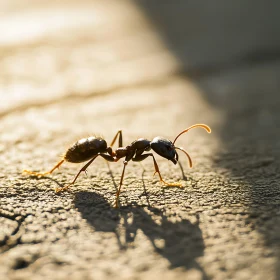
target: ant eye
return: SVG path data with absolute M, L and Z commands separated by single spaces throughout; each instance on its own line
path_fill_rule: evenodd
M 168 151 L 172 150 L 172 147 L 170 146 L 166 146 L 166 147 Z

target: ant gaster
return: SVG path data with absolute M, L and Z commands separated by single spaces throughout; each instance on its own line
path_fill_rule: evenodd
M 63 187 L 54 189 L 57 193 L 68 189 L 77 179 L 82 171 L 86 172 L 86 170 L 93 161 L 99 156 L 103 157 L 106 160 L 112 162 L 117 162 L 119 159 L 124 158 L 124 165 L 118 190 L 116 196 L 115 207 L 119 206 L 118 202 L 126 166 L 130 160 L 139 162 L 151 156 L 153 160 L 155 171 L 154 175 L 158 173 L 160 180 L 164 185 L 178 187 L 182 187 L 181 183 L 168 183 L 163 180 L 153 153 L 143 153 L 151 150 L 151 149 L 159 155 L 171 161 L 175 164 L 177 164 L 179 157 L 176 149 L 181 150 L 188 158 L 190 167 L 192 167 L 192 161 L 188 153 L 183 148 L 175 146 L 176 140 L 184 133 L 195 127 L 200 127 L 205 129 L 209 134 L 211 131 L 210 127 L 204 124 L 195 124 L 184 130 L 178 134 L 173 142 L 167 139 L 157 136 L 152 141 L 142 138 L 134 141 L 129 145 L 123 148 L 122 132 L 120 129 L 113 139 L 109 147 L 108 148 L 107 143 L 103 138 L 94 136 L 82 139 L 73 144 L 66 152 L 63 156 L 63 159 L 59 162 L 49 171 L 42 173 L 34 172 L 29 170 L 25 170 L 22 172 L 35 176 L 44 176 L 51 173 L 60 167 L 64 161 L 75 163 L 80 163 L 89 160 L 80 170 L 71 183 Z M 118 137 L 119 146 L 114 152 L 112 147 L 116 141 Z

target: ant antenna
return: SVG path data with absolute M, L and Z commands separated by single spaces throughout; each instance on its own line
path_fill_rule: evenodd
M 192 161 L 190 156 L 189 155 L 183 148 L 179 147 L 176 147 L 174 148 L 180 150 L 185 153 L 188 158 L 189 162 L 189 165 L 191 169 L 192 167 Z
M 176 141 L 179 137 L 180 136 L 184 133 L 188 132 L 191 129 L 197 127 L 201 127 L 205 129 L 208 133 L 211 133 L 211 131 L 210 127 L 204 124 L 195 124 L 184 130 L 176 136 L 176 137 L 172 144 L 174 145 Z

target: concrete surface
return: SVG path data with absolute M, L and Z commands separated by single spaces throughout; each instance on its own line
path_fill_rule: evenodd
M 0 279 L 280 279 L 280 199 L 279 186 L 280 123 L 279 7 L 278 1 L 235 1 L 230 4 L 219 1 L 210 4 L 200 1 L 57 1 L 6 1 L 0 3 L 0 154 L 1 164 L 0 179 Z M 58 195 L 54 193 L 53 188 L 71 181 L 81 166 L 65 164 L 51 176 L 40 179 L 20 174 L 23 169 L 46 170 L 52 167 L 70 143 L 90 134 L 101 134 L 109 143 L 119 128 L 123 130 L 125 145 L 140 137 L 151 138 L 161 135 L 172 140 L 180 131 L 195 123 L 207 123 L 214 131 L 210 135 L 198 128 L 182 136 L 178 141 L 192 156 L 194 167 L 189 169 L 186 157 L 180 153 L 181 164 L 176 166 L 156 156 L 165 181 L 181 181 L 184 188 L 162 188 L 157 177 L 153 177 L 153 166 L 151 160 L 143 161 L 143 167 L 138 163 L 129 163 L 120 199 L 121 209 L 112 208 L 122 169 L 122 162 L 108 164 L 99 158 L 90 166 L 87 177 L 83 174 L 69 191 Z

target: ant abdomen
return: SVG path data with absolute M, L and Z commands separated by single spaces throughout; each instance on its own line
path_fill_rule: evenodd
M 103 138 L 99 137 L 92 136 L 90 137 L 81 139 L 75 143 L 68 149 L 64 155 L 64 159 L 69 162 L 74 163 L 79 163 L 92 159 L 96 154 L 106 152 L 107 148 L 107 143 Z

